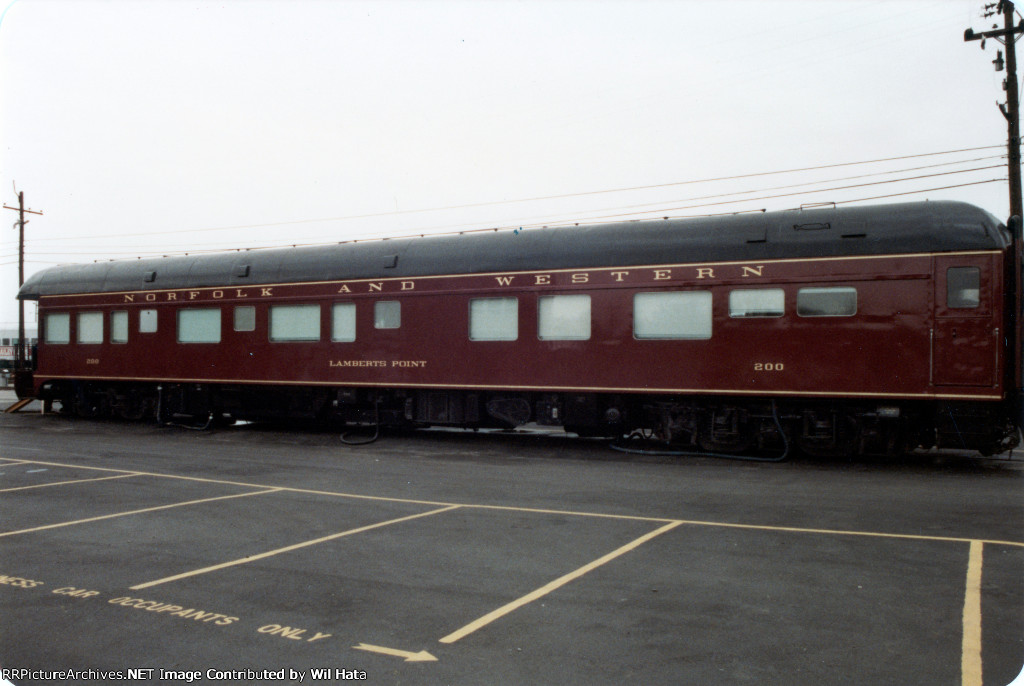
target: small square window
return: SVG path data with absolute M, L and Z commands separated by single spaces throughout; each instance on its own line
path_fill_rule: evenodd
M 589 295 L 540 296 L 538 303 L 538 337 L 542 340 L 589 340 L 591 336 L 591 303 Z
M 396 329 L 401 327 L 401 303 L 397 301 L 380 301 L 375 303 L 374 316 L 374 326 L 378 329 Z
M 88 312 L 78 314 L 77 327 L 77 342 L 84 344 L 97 344 L 103 342 L 103 314 L 100 312 Z
M 242 331 L 247 332 L 255 330 L 256 315 L 254 306 L 238 306 L 234 308 L 234 318 L 233 327 L 235 331 Z
M 44 321 L 44 342 L 51 344 L 65 344 L 70 343 L 70 314 L 66 313 L 52 313 L 46 315 Z
M 952 308 L 963 309 L 980 307 L 980 267 L 954 267 L 947 270 L 947 307 Z
M 143 333 L 149 333 L 156 332 L 158 321 L 157 310 L 152 309 L 140 310 L 139 325 L 139 331 Z
M 469 338 L 473 341 L 515 341 L 518 337 L 518 298 L 479 298 L 470 300 L 469 325 Z

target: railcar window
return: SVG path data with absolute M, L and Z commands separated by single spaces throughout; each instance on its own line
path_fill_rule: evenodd
M 397 301 L 379 301 L 375 303 L 374 314 L 374 325 L 376 329 L 396 329 L 401 327 L 401 303 Z
M 784 303 L 785 298 L 783 289 L 746 289 L 731 291 L 729 295 L 729 312 L 731 318 L 783 317 L 785 308 Z
M 541 296 L 538 302 L 538 337 L 542 340 L 589 340 L 591 336 L 591 300 L 589 295 L 573 295 Z
M 634 321 L 634 336 L 638 339 L 710 339 L 712 334 L 712 296 L 710 291 L 672 291 L 637 293 L 634 297 L 633 309 Z
M 947 307 L 952 308 L 977 308 L 980 304 L 980 267 L 954 267 L 947 270 Z
M 95 344 L 103 342 L 103 314 L 100 312 L 87 312 L 78 314 L 77 323 L 77 342 L 84 344 Z
M 238 306 L 234 308 L 233 317 L 233 327 L 235 331 L 246 332 L 254 331 L 256 318 L 254 306 Z
M 270 341 L 320 341 L 320 306 L 315 304 L 307 305 L 279 305 L 270 307 Z
M 513 341 L 518 339 L 518 299 L 514 297 L 508 298 L 479 298 L 470 300 L 469 325 L 469 339 L 475 341 Z
M 332 333 L 331 340 L 337 342 L 351 342 L 356 340 L 356 307 L 354 303 L 335 303 L 332 308 Z
M 142 333 L 149 333 L 156 332 L 157 330 L 158 319 L 157 310 L 152 309 L 140 310 L 139 327 L 139 331 Z
M 855 288 L 849 287 L 820 287 L 818 288 L 804 288 L 799 290 L 797 296 L 797 314 L 802 317 L 831 316 L 851 316 L 856 314 L 857 308 L 857 292 Z
M 129 326 L 128 311 L 116 311 L 111 313 L 110 319 L 111 331 L 111 343 L 128 343 Z
M 44 323 L 44 342 L 52 344 L 65 344 L 70 343 L 70 313 L 50 313 L 45 316 Z
M 178 343 L 219 343 L 221 339 L 221 310 L 217 308 L 203 308 L 201 309 L 182 309 L 177 312 L 178 333 Z

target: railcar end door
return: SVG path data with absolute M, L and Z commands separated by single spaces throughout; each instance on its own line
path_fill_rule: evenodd
M 976 386 L 992 387 L 997 382 L 998 353 L 1000 336 L 999 322 L 993 320 L 992 277 L 995 259 L 989 255 L 935 256 L 935 316 L 932 337 L 931 373 L 933 385 Z

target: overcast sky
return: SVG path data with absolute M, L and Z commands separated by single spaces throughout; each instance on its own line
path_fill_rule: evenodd
M 61 263 L 221 249 L 334 242 L 353 238 L 504 226 L 785 209 L 821 202 L 957 199 L 972 202 L 1005 219 L 1008 209 L 1004 154 L 1007 126 L 995 103 L 1006 98 L 992 62 L 1000 45 L 963 42 L 964 29 L 986 30 L 1000 18 L 982 19 L 980 0 L 729 1 L 457 1 L 126 2 L 19 0 L 5 4 L 0 25 L 0 197 L 7 206 L 17 205 L 15 187 L 42 216 L 28 215 L 26 274 Z M 0 226 L 0 327 L 17 321 L 17 213 L 4 209 Z

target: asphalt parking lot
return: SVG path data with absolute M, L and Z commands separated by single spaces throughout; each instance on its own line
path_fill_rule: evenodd
M 379 684 L 943 684 L 1004 686 L 1017 676 L 1024 661 L 1024 454 L 1011 461 L 944 454 L 837 462 L 799 458 L 776 464 L 627 456 L 562 434 L 423 432 L 387 436 L 370 446 L 348 447 L 332 433 L 242 426 L 203 432 L 138 423 L 88 421 L 24 412 L 0 417 L 0 663 L 14 684 L 86 683 L 65 677 L 124 677 L 166 682 L 295 683 L 360 681 Z

